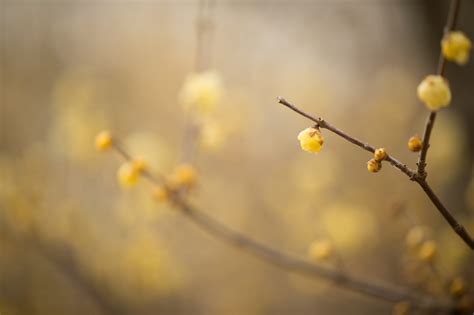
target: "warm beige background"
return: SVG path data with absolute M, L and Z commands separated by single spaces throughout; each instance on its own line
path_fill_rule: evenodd
M 110 127 L 136 155 L 145 156 L 158 171 L 167 173 L 178 159 L 186 122 L 177 95 L 187 74 L 194 70 L 196 1 L 8 1 L 1 1 L 1 22 L 0 189 L 0 313 L 8 314 L 387 314 L 392 306 L 335 288 L 323 281 L 312 281 L 279 270 L 209 237 L 167 206 L 155 206 L 150 200 L 146 183 L 124 192 L 115 181 L 119 160 L 113 155 L 95 153 L 92 139 L 99 130 Z M 464 275 L 467 282 L 473 282 L 473 257 L 417 187 L 388 165 L 377 175 L 367 173 L 365 165 L 370 155 L 325 132 L 326 144 L 320 155 L 314 156 L 299 150 L 296 134 L 310 124 L 274 101 L 280 95 L 360 138 L 387 149 L 413 167 L 417 157 L 406 150 L 406 140 L 415 133 L 422 133 L 426 110 L 416 99 L 415 90 L 420 79 L 435 70 L 445 8 L 441 1 L 314 1 L 218 1 L 214 13 L 215 32 L 210 48 L 212 68 L 220 72 L 227 91 L 216 119 L 228 128 L 222 148 L 217 151 L 202 150 L 199 157 L 200 185 L 193 198 L 199 207 L 228 225 L 284 250 L 304 255 L 312 239 L 331 237 L 350 272 L 376 281 L 411 286 L 414 279 L 406 273 L 404 238 L 409 225 L 404 218 L 393 219 L 393 204 L 404 204 L 416 222 L 427 225 L 440 248 L 439 270 L 446 276 Z M 472 180 L 472 64 L 462 68 L 449 64 L 447 72 L 453 87 L 453 105 L 439 115 L 429 156 L 430 181 L 451 210 L 474 232 L 474 184 Z M 474 11 L 474 3 L 465 0 L 459 23 L 473 37 L 474 28 L 468 18 Z

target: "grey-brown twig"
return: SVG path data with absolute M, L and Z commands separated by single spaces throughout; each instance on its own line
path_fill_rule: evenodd
M 327 129 L 343 138 L 348 141 L 362 148 L 363 149 L 372 153 L 376 150 L 376 148 L 356 138 L 337 128 L 329 123 L 323 119 L 319 117 L 317 118 L 305 112 L 298 108 L 294 105 L 290 103 L 282 97 L 278 97 L 277 99 L 279 103 L 289 108 L 303 116 L 314 122 L 321 128 Z M 416 175 L 416 172 L 408 167 L 397 159 L 390 155 L 387 155 L 386 159 L 390 164 L 398 169 L 404 173 L 413 180 Z
M 392 165 L 408 176 L 413 181 L 417 182 L 424 191 L 431 201 L 453 229 L 471 249 L 474 249 L 474 241 L 465 228 L 460 224 L 446 207 L 442 203 L 438 197 L 434 192 L 426 180 L 426 176 L 420 176 L 417 172 L 410 169 L 404 164 L 389 154 L 386 159 Z M 367 143 L 360 140 L 352 136 L 333 126 L 323 119 L 322 118 L 318 118 L 303 111 L 287 101 L 283 97 L 278 97 L 278 102 L 317 124 L 321 128 L 326 129 L 334 133 L 365 150 L 370 152 L 374 152 L 375 148 Z

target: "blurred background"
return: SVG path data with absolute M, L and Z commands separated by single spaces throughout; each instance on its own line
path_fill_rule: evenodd
M 414 168 L 417 156 L 405 147 L 409 136 L 422 135 L 427 110 L 416 98 L 417 82 L 435 70 L 449 1 L 368 0 L 260 1 L 216 1 L 207 16 L 211 24 L 198 50 L 197 22 L 199 1 L 97 0 L 1 0 L 0 207 L 0 314 L 40 314 L 390 314 L 392 305 L 337 288 L 323 279 L 309 279 L 277 269 L 207 235 L 166 203 L 156 204 L 150 196 L 150 186 L 143 182 L 130 189 L 122 189 L 115 178 L 120 161 L 115 154 L 99 154 L 94 147 L 94 136 L 101 130 L 109 128 L 132 154 L 143 157 L 156 172 L 169 173 L 180 158 L 188 117 L 180 101 L 180 91 L 189 74 L 196 71 L 196 58 L 204 58 L 204 66 L 219 73 L 223 91 L 207 141 L 201 141 L 196 164 L 200 182 L 191 197 L 198 208 L 235 229 L 282 250 L 305 256 L 313 240 L 330 240 L 348 272 L 368 280 L 407 287 L 439 297 L 446 295 L 443 281 L 460 275 L 467 284 L 474 282 L 473 255 L 440 216 L 420 189 L 387 163 L 379 174 L 367 173 L 366 162 L 371 155 L 322 130 L 326 142 L 320 154 L 313 155 L 301 150 L 295 136 L 310 123 L 277 103 L 276 97 L 281 95 L 312 114 L 319 115 L 345 131 L 395 155 Z M 428 163 L 429 180 L 449 209 L 474 234 L 474 109 L 472 97 L 473 64 L 462 67 L 449 63 L 446 71 L 453 93 L 453 105 L 441 112 L 435 125 Z M 406 246 L 405 236 L 412 227 L 421 227 L 438 246 L 437 275 L 421 265 Z M 474 36 L 473 1 L 462 1 L 459 28 Z M 337 268 L 331 260 L 322 263 Z

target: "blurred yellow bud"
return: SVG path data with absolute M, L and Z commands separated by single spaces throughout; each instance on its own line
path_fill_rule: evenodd
M 313 127 L 310 127 L 305 129 L 298 134 L 297 139 L 299 140 L 301 148 L 307 152 L 316 153 L 320 152 L 324 142 L 324 139 L 319 130 Z
M 170 192 L 166 187 L 162 186 L 157 186 L 153 188 L 152 195 L 155 200 L 159 202 L 164 202 L 169 200 L 170 196 Z
M 435 258 L 437 254 L 437 247 L 436 243 L 432 240 L 428 240 L 423 243 L 420 248 L 418 253 L 418 257 L 422 260 L 428 262 L 432 262 Z
M 113 140 L 110 132 L 108 131 L 102 131 L 96 136 L 95 141 L 95 146 L 98 151 L 104 151 L 108 149 L 112 146 L 113 142 Z
M 133 166 L 138 173 L 141 173 L 145 171 L 147 167 L 147 164 L 144 159 L 140 158 L 137 158 L 132 161 Z
M 386 150 L 383 148 L 379 148 L 375 150 L 374 155 L 374 159 L 379 162 L 380 162 L 386 158 L 387 156 Z
M 205 71 L 204 72 L 191 74 L 187 77 L 180 94 L 181 101 L 184 106 L 195 109 L 201 114 L 207 114 L 213 111 L 219 101 L 220 101 L 223 90 L 220 77 L 216 71 Z
M 375 173 L 381 170 L 382 164 L 378 161 L 374 159 L 372 159 L 367 162 L 367 168 L 369 172 Z
M 463 279 L 460 277 L 455 277 L 450 284 L 449 291 L 450 289 L 450 294 L 454 296 L 460 296 L 465 293 L 467 288 L 465 283 Z
M 402 301 L 395 304 L 392 310 L 392 315 L 409 315 L 411 311 L 411 305 L 409 302 L 405 301 Z
M 332 256 L 333 252 L 333 247 L 331 242 L 327 240 L 316 240 L 318 241 L 313 241 L 310 246 L 308 252 L 309 257 L 313 260 L 318 261 L 322 261 L 326 260 Z
M 472 45 L 470 40 L 463 32 L 459 31 L 452 31 L 444 36 L 441 42 L 442 51 L 444 56 L 447 60 L 452 61 L 460 65 L 465 65 L 468 61 L 470 52 Z
M 140 176 L 140 172 L 136 167 L 133 162 L 124 162 L 119 168 L 117 173 L 117 177 L 120 184 L 125 187 L 128 187 L 136 185 Z
M 414 248 L 420 245 L 423 241 L 425 237 L 425 233 L 424 229 L 420 226 L 413 226 L 408 232 L 405 239 L 406 245 L 410 248 Z
M 422 139 L 418 136 L 412 136 L 408 141 L 408 149 L 413 152 L 417 152 L 421 150 L 423 146 L 423 144 Z
M 197 173 L 195 169 L 192 165 L 188 164 L 179 164 L 175 169 L 170 179 L 170 181 L 172 185 L 178 187 L 176 188 L 183 187 L 190 187 L 194 186 L 197 180 Z
M 420 83 L 417 89 L 417 93 L 420 100 L 432 111 L 436 111 L 443 107 L 447 107 L 451 101 L 451 93 L 449 85 L 447 79 L 442 76 L 438 75 L 429 75 Z

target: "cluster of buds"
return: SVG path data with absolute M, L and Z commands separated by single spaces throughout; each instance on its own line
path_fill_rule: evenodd
M 442 108 L 450 105 L 451 101 L 451 92 L 448 80 L 441 75 L 428 75 L 419 85 L 417 89 L 418 98 L 424 103 L 429 110 L 433 111 L 437 111 Z M 446 60 L 454 62 L 460 65 L 468 63 L 470 51 L 472 44 L 468 37 L 463 33 L 459 31 L 453 31 L 446 34 L 441 41 L 441 47 L 443 55 Z
M 374 151 L 373 158 L 371 159 L 367 162 L 367 168 L 369 172 L 375 173 L 381 170 L 382 166 L 382 161 L 387 158 L 388 154 L 384 148 L 379 148 Z
M 159 186 L 156 186 L 153 188 L 152 195 L 155 200 L 159 202 L 163 202 L 168 201 L 175 195 L 181 191 L 188 191 L 196 185 L 197 181 L 197 172 L 193 166 L 189 164 L 179 164 L 173 171 L 170 176 L 167 177 L 165 183 Z
M 184 163 L 176 166 L 172 173 L 167 177 L 163 185 L 154 187 L 152 193 L 155 200 L 160 201 L 164 201 L 169 200 L 172 195 L 180 191 L 187 191 L 195 186 L 197 179 L 197 173 L 194 167 L 189 164 Z M 141 158 L 127 159 L 128 160 L 121 164 L 117 172 L 117 179 L 121 186 L 126 187 L 135 186 L 139 181 L 140 177 L 148 171 L 146 161 Z M 95 137 L 95 146 L 98 151 L 105 151 L 113 147 L 114 147 L 113 137 L 109 131 L 102 131 Z

